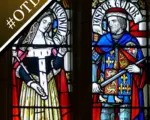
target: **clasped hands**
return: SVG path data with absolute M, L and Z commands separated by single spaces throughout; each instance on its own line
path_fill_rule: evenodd
M 36 93 L 43 97 L 47 96 L 46 95 L 46 93 L 45 93 L 43 88 L 42 88 L 40 84 L 34 81 L 29 81 L 27 84 L 29 87 L 36 91 Z

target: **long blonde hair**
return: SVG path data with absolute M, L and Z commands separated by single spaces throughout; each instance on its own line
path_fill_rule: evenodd
M 35 23 L 30 27 L 29 31 L 26 36 L 22 37 L 21 37 L 19 41 L 21 41 L 19 43 L 23 45 L 28 45 L 32 44 L 33 41 L 38 30 L 40 23 L 42 20 L 44 18 L 48 16 L 51 18 L 53 24 L 53 22 L 54 18 L 52 13 L 51 10 L 47 10 L 49 11 L 43 13 L 36 21 L 37 22 L 33 22 Z M 48 28 L 46 32 L 47 34 L 45 35 L 49 35 L 49 33 L 51 29 L 52 26 Z M 27 47 L 21 47 L 20 49 L 24 51 L 25 51 Z

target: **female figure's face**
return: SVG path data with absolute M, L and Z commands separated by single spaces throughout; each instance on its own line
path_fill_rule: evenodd
M 48 15 L 47 17 L 43 18 L 40 23 L 39 28 L 40 31 L 44 33 L 45 31 L 46 33 L 46 31 L 50 26 L 51 28 L 51 23 L 52 23 L 51 19 Z

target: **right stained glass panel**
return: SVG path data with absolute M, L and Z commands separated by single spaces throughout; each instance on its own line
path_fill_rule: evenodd
M 92 5 L 92 88 L 93 108 L 92 110 L 93 120 L 147 120 L 147 109 L 149 105 L 148 94 L 149 96 L 149 84 L 147 78 L 148 68 L 147 70 L 148 56 L 147 23 L 147 13 L 146 4 L 144 0 L 93 0 Z

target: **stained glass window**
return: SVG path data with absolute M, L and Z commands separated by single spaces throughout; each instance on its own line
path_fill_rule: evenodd
M 71 56 L 72 52 L 71 45 L 71 20 L 70 5 L 68 0 L 60 0 L 56 1 L 53 1 L 51 5 L 49 5 L 47 9 L 42 12 L 40 16 L 36 19 L 30 27 L 23 32 L 13 45 L 12 50 L 13 65 L 12 76 L 12 120 L 71 120 L 71 111 L 70 94 L 72 93 L 71 66 L 72 62 L 71 61 Z
M 148 48 L 147 31 L 147 20 L 146 18 L 147 14 L 146 9 L 146 4 L 144 0 L 93 0 L 92 5 L 92 83 L 92 88 L 93 108 L 92 112 L 93 120 L 115 120 L 144 120 L 147 112 L 144 108 L 148 107 L 148 97 L 147 99 L 148 92 L 146 78 L 146 65 L 148 57 L 147 46 Z

